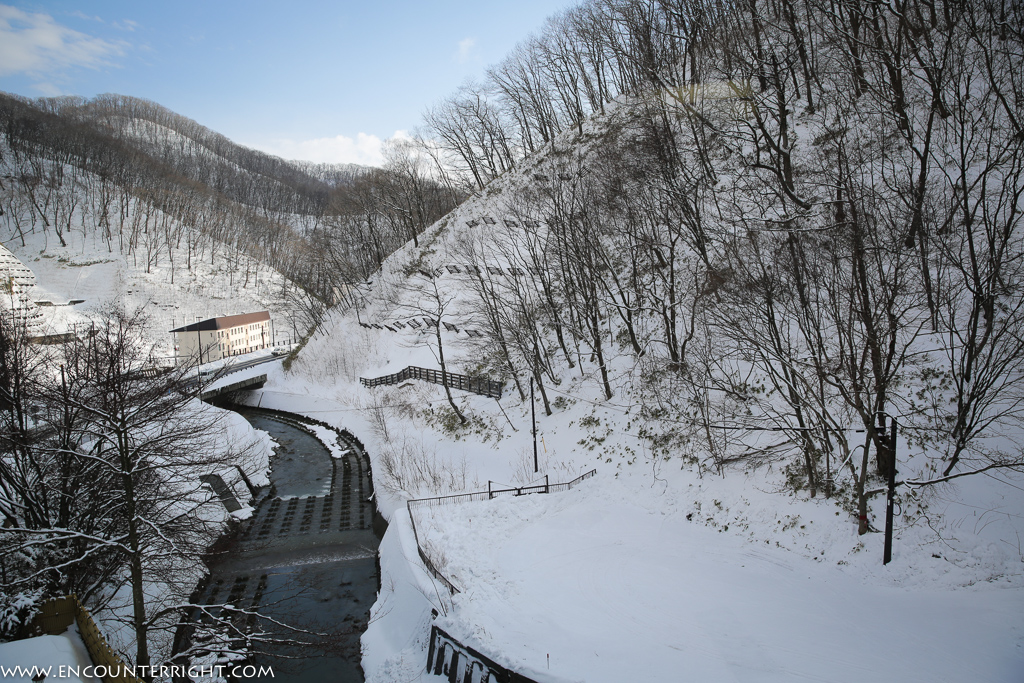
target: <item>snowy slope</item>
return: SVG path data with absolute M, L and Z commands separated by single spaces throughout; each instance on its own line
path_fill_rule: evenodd
M 482 328 L 466 266 L 508 268 L 500 243 L 515 236 L 515 187 L 525 185 L 535 168 L 528 166 L 473 198 L 411 245 L 392 256 L 364 290 L 365 306 L 333 314 L 305 346 L 290 372 L 271 368 L 269 386 L 254 399 L 262 406 L 304 413 L 351 431 L 365 443 L 373 461 L 376 503 L 392 523 L 381 547 L 382 587 L 363 646 L 367 681 L 422 680 L 431 609 L 439 611 L 443 627 L 463 642 L 537 680 L 822 680 L 958 680 L 1019 681 L 1024 673 L 1024 494 L 1024 480 L 1010 471 L 992 472 L 902 494 L 892 564 L 881 566 L 882 534 L 856 535 L 856 520 L 841 498 L 793 494 L 781 465 L 727 467 L 720 473 L 694 464 L 691 443 L 655 456 L 637 416 L 646 391 L 631 353 L 615 344 L 606 349 L 614 396 L 605 400 L 593 362 L 556 366 L 560 383 L 547 387 L 555 411 L 548 417 L 538 408 L 539 471 L 534 473 L 529 398 L 523 401 L 509 381 L 501 401 L 457 392 L 454 399 L 470 423 L 458 427 L 440 386 L 414 381 L 367 390 L 358 379 L 394 373 L 409 365 L 438 368 L 440 350 L 423 312 L 441 301 L 451 328 L 441 332 L 448 370 L 472 375 L 498 372 L 487 342 L 471 332 Z M 243 287 L 222 262 L 144 268 L 109 250 L 98 238 L 71 231 L 66 249 L 41 233 L 30 234 L 25 244 L 5 242 L 37 275 L 37 300 L 87 299 L 77 309 L 93 315 L 110 301 L 149 305 L 157 332 L 210 315 L 268 308 L 275 319 L 289 319 L 281 277 L 265 270 Z M 436 508 L 415 521 L 437 565 L 463 591 L 452 598 L 421 567 L 404 502 L 410 498 L 486 489 L 489 482 L 515 486 L 547 474 L 552 482 L 566 481 L 593 467 L 598 476 L 571 492 Z M 921 474 L 927 461 L 910 445 L 901 447 L 901 474 Z M 881 495 L 872 500 L 871 519 L 879 521 L 884 503 Z M 837 465 L 839 484 L 849 486 L 850 474 Z
M 11 236 L 3 235 L 4 243 L 36 276 L 36 284 L 30 295 L 32 300 L 63 304 L 73 299 L 84 299 L 83 303 L 70 307 L 45 307 L 41 309 L 50 317 L 49 330 L 55 333 L 75 324 L 83 324 L 111 305 L 120 304 L 131 310 L 142 306 L 151 317 L 152 339 L 161 355 L 173 355 L 173 328 L 210 317 L 269 310 L 281 338 L 292 336 L 291 310 L 284 295 L 287 284 L 280 274 L 264 266 L 255 266 L 247 286 L 238 272 L 230 272 L 222 257 L 193 262 L 191 271 L 186 268 L 184 254 L 178 254 L 174 268 L 166 259 L 147 271 L 133 259 L 109 250 L 96 233 L 85 235 L 78 231 L 65 234 L 68 247 L 62 247 L 52 234 L 37 231 L 26 234 L 25 246 Z
M 363 646 L 368 681 L 415 680 L 425 663 L 428 610 L 439 610 L 445 630 L 497 660 L 540 680 L 794 680 L 1019 680 L 1024 673 L 1024 562 L 1020 536 L 1024 513 L 1024 479 L 1012 472 L 988 473 L 901 494 L 893 563 L 882 567 L 882 533 L 857 536 L 856 518 L 840 499 L 791 493 L 782 467 L 727 467 L 722 474 L 686 463 L 685 454 L 653 457 L 637 416 L 644 390 L 631 355 L 612 347 L 609 365 L 615 397 L 605 401 L 592 363 L 560 370 L 561 384 L 548 388 L 556 409 L 550 418 L 537 409 L 541 475 L 563 482 L 594 466 L 599 475 L 571 493 L 442 507 L 420 521 L 436 563 L 463 592 L 451 598 L 422 571 L 410 540 L 404 499 L 486 488 L 488 481 L 521 486 L 533 478 L 529 399 L 522 401 L 508 382 L 501 402 L 457 392 L 455 400 L 471 421 L 465 428 L 454 425 L 441 387 L 414 381 L 370 390 L 359 385 L 359 377 L 379 377 L 412 365 L 438 368 L 438 351 L 432 330 L 408 326 L 430 302 L 430 288 L 437 282 L 447 305 L 445 317 L 460 329 L 441 332 L 449 371 L 471 374 L 493 371 L 480 340 L 465 331 L 480 325 L 471 305 L 470 281 L 446 267 L 465 263 L 466 244 L 496 242 L 515 214 L 509 189 L 529 175 L 529 168 L 466 203 L 422 238 L 419 251 L 409 245 L 389 259 L 367 289 L 364 309 L 334 316 L 309 342 L 290 373 L 273 377 L 262 404 L 309 412 L 354 432 L 366 443 L 373 461 L 378 504 L 393 523 L 382 547 L 383 587 Z M 919 449 L 900 443 L 901 475 L 919 474 L 927 464 Z M 882 523 L 884 495 L 871 502 L 871 518 Z M 489 265 L 504 267 L 499 253 L 487 251 Z M 850 473 L 837 466 L 838 483 L 850 485 Z
M 448 575 L 462 588 L 449 617 L 440 622 L 447 632 L 481 652 L 501 652 L 514 669 L 537 679 L 603 681 L 648 680 L 737 681 L 1012 681 L 1024 671 L 1024 651 L 1020 647 L 1024 593 L 1002 581 L 983 590 L 948 590 L 937 576 L 945 562 L 902 552 L 888 575 L 864 577 L 860 562 L 840 568 L 830 555 L 840 549 L 832 546 L 814 563 L 772 544 L 751 542 L 742 534 L 721 533 L 688 516 L 687 488 L 640 492 L 599 478 L 565 494 L 511 498 L 429 509 L 419 526 L 432 528 L 426 539 L 449 553 Z M 939 585 L 893 588 L 909 575 L 907 561 L 913 562 L 916 579 L 936 580 Z M 779 534 L 790 541 L 796 534 Z

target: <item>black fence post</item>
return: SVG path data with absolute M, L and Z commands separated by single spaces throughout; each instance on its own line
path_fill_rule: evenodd
M 437 626 L 432 624 L 429 645 L 427 669 L 428 673 L 432 671 L 432 667 L 436 651 L 436 642 L 438 638 Z
M 537 432 L 535 414 L 534 385 L 534 377 L 531 375 L 531 411 L 532 427 L 534 466 L 534 473 L 538 472 L 538 467 Z
M 889 416 L 890 430 L 888 434 L 889 466 L 887 476 L 887 492 L 886 519 L 883 558 L 883 565 L 887 565 L 892 559 L 893 526 L 894 522 L 894 507 L 896 464 L 897 430 L 896 418 Z

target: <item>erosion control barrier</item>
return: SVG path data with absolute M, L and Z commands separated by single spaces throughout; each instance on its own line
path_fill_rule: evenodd
M 383 385 L 392 385 L 410 379 L 417 379 L 437 384 L 446 384 L 450 388 L 469 392 L 497 399 L 501 398 L 504 384 L 487 378 L 474 377 L 432 369 L 413 366 L 409 366 L 399 372 L 376 378 L 360 378 L 361 384 L 366 387 L 373 387 Z
M 58 635 L 64 632 L 73 622 L 77 622 L 79 632 L 94 665 L 112 674 L 103 677 L 104 683 L 141 683 L 141 680 L 128 674 L 129 669 L 109 645 L 88 611 L 74 594 L 48 601 L 42 605 L 41 612 L 35 619 L 35 625 L 43 632 L 49 635 Z

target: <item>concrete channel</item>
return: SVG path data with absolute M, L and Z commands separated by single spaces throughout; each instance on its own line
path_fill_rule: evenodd
M 236 408 L 254 427 L 269 432 L 279 445 L 272 459 L 271 487 L 260 492 L 253 515 L 219 543 L 209 560 L 210 579 L 197 592 L 198 603 L 212 605 L 229 603 L 235 607 L 257 611 L 264 619 L 253 618 L 250 628 L 296 643 L 261 646 L 267 652 L 250 660 L 252 664 L 272 666 L 273 676 L 264 679 L 278 682 L 328 680 L 345 683 L 362 681 L 360 638 L 368 623 L 369 613 L 380 585 L 377 549 L 386 525 L 369 500 L 372 493 L 369 462 L 359 442 L 343 431 L 337 436 L 346 454 L 335 459 L 319 440 L 303 427 L 310 422 L 299 415 L 246 408 Z M 281 622 L 310 633 L 291 632 L 274 623 Z

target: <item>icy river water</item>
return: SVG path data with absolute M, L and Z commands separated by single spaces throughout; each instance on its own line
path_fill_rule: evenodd
M 269 432 L 279 445 L 271 462 L 271 487 L 260 493 L 253 516 L 218 548 L 218 555 L 210 561 L 211 577 L 199 599 L 206 604 L 230 603 L 238 607 L 253 607 L 263 616 L 318 635 L 290 633 L 264 619 L 263 629 L 305 642 L 300 646 L 271 646 L 269 656 L 261 656 L 253 663 L 272 667 L 274 676 L 264 679 L 278 682 L 331 680 L 343 683 L 364 681 L 360 663 L 360 643 L 379 584 L 377 549 L 385 525 L 368 499 L 373 490 L 366 459 L 358 445 L 342 436 L 338 443 L 350 448 L 343 458 L 333 458 L 323 444 L 300 426 L 303 418 L 290 414 L 238 409 L 254 427 Z

